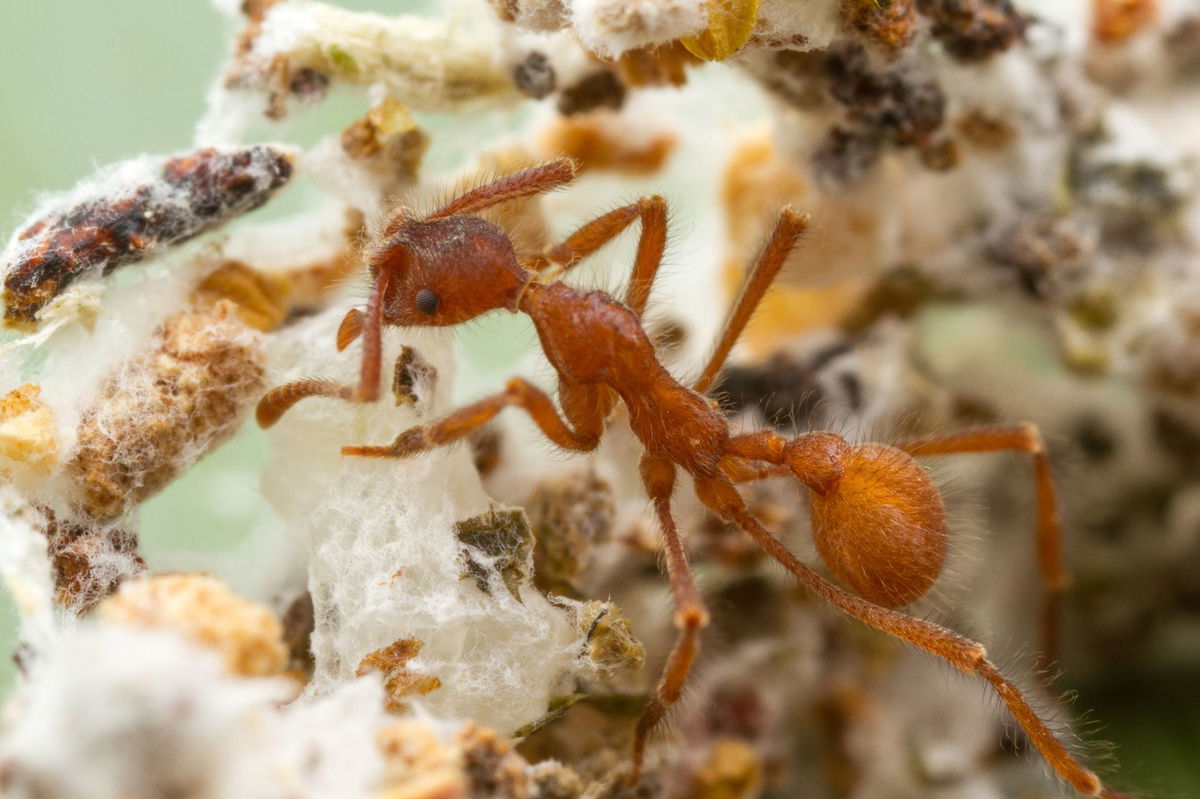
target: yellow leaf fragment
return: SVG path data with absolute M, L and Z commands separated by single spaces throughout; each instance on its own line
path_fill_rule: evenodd
M 680 41 L 688 51 L 702 59 L 710 61 L 723 61 L 738 51 L 749 39 L 757 20 L 759 0 L 710 0 L 706 3 L 708 14 L 708 27 L 696 36 L 683 37 Z
M 7 474 L 10 470 L 6 468 L 5 461 L 26 465 L 38 474 L 48 474 L 57 463 L 58 449 L 51 409 L 39 400 L 40 387 L 34 384 L 25 384 L 0 397 L 0 474 Z

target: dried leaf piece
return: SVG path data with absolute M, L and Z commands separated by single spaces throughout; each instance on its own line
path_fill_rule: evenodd
M 723 61 L 738 51 L 749 39 L 757 19 L 759 0 L 707 0 L 708 27 L 696 36 L 681 37 L 680 41 L 689 52 L 706 61 Z
M 283 626 L 268 608 L 237 596 L 220 579 L 204 574 L 167 574 L 130 581 L 123 584 L 118 592 L 97 606 L 96 615 L 103 621 L 134 626 L 175 630 L 194 643 L 218 651 L 230 673 L 248 677 L 279 675 L 288 663 L 288 651 L 283 640 Z
M 385 704 L 389 711 L 399 713 L 406 711 L 408 706 L 402 699 L 414 693 L 424 695 L 442 686 L 441 680 L 435 676 L 415 673 L 407 669 L 408 662 L 417 656 L 423 646 L 423 642 L 414 638 L 403 638 L 386 647 L 371 652 L 360 661 L 356 674 L 360 676 L 374 672 L 381 672 L 384 678 Z
M 207 148 L 166 161 L 154 180 L 132 186 L 118 185 L 98 187 L 95 195 L 62 210 L 49 213 L 18 233 L 4 254 L 5 327 L 33 330 L 38 312 L 78 278 L 94 269 L 106 274 L 123 265 L 139 261 L 158 250 L 187 240 L 261 205 L 292 176 L 292 153 L 272 146 L 258 145 L 229 151 Z
M 36 474 L 44 476 L 50 473 L 58 463 L 58 447 L 51 409 L 39 400 L 40 386 L 33 384 L 24 384 L 0 398 L 0 475 L 11 477 L 12 467 L 19 464 Z
M 533 543 L 532 534 L 524 511 L 519 508 L 506 508 L 494 506 L 486 513 L 460 521 L 455 524 L 455 535 L 465 547 L 462 557 L 464 578 L 469 577 L 475 581 L 480 590 L 487 594 L 491 593 L 490 576 L 493 570 L 498 573 L 505 586 L 514 599 L 520 601 L 519 587 L 529 578 L 527 570 Z

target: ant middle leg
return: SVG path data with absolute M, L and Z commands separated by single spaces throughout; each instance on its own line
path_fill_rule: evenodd
M 1058 775 L 1080 793 L 1089 796 L 1118 797 L 1118 793 L 1104 788 L 1098 777 L 1079 762 L 1039 717 L 1020 690 L 991 663 L 983 646 L 939 625 L 878 605 L 840 589 L 798 559 L 748 512 L 740 495 L 728 480 L 717 478 L 695 478 L 695 489 L 701 501 L 719 516 L 740 526 L 774 559 L 783 565 L 807 587 L 843 612 L 876 629 L 903 640 L 949 662 L 967 674 L 981 677 L 990 683 L 1003 703 Z
M 1055 660 L 1059 636 L 1059 620 L 1062 598 L 1070 580 L 1063 553 L 1063 539 L 1054 484 L 1042 437 L 1037 427 L 1030 423 L 982 428 L 901 441 L 895 446 L 915 457 L 920 457 L 1013 450 L 1029 454 L 1033 457 L 1037 512 L 1036 527 L 1038 565 L 1043 585 L 1040 666 Z
M 668 576 L 675 609 L 674 624 L 678 630 L 677 639 L 669 655 L 654 697 L 648 704 L 638 723 L 635 736 L 631 780 L 635 784 L 640 775 L 648 737 L 661 721 L 669 708 L 677 702 L 700 646 L 699 633 L 709 622 L 709 616 L 690 570 L 680 536 L 670 510 L 670 500 L 675 484 L 676 468 L 670 461 L 652 458 L 645 454 L 640 465 L 642 480 L 656 512 L 663 538 Z
M 484 398 L 461 408 L 435 423 L 413 427 L 401 433 L 389 446 L 348 446 L 341 448 L 344 456 L 403 458 L 462 439 L 486 423 L 507 407 L 514 406 L 524 409 L 545 435 L 558 446 L 574 451 L 589 451 L 595 448 L 599 440 L 599 433 L 591 429 L 591 424 L 577 424 L 575 429 L 561 418 L 550 397 L 525 379 L 517 377 L 509 380 L 504 391 Z
M 779 273 L 796 243 L 809 225 L 810 217 L 805 214 L 799 214 L 786 206 L 782 211 L 776 225 L 753 266 L 746 275 L 738 297 L 723 326 L 723 331 L 711 356 L 692 388 L 702 395 L 708 391 L 746 325 Z

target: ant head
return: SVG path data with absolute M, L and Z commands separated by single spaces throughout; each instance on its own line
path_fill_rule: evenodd
M 531 276 L 517 262 L 510 240 L 501 229 L 475 216 L 457 215 L 439 219 L 407 221 L 370 254 L 372 272 L 387 272 L 390 278 L 383 300 L 383 316 L 388 323 L 401 326 L 443 326 L 461 323 L 494 309 L 507 308 L 515 311 L 517 300 Z

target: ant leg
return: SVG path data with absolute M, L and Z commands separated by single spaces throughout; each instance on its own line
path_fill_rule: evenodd
M 577 174 L 575 163 L 566 157 L 510 174 L 465 193 L 427 216 L 428 220 L 439 219 L 455 215 L 474 214 L 501 203 L 528 197 L 561 187 L 574 180 Z
M 358 385 L 353 387 L 322 379 L 302 379 L 270 390 L 259 402 L 256 411 L 256 420 L 261 428 L 268 428 L 275 424 L 287 410 L 304 398 L 318 396 L 335 398 L 353 402 L 372 402 L 378 398 L 380 387 L 382 348 L 382 300 L 388 284 L 388 273 L 381 272 L 369 298 L 366 315 L 353 310 L 347 313 L 338 330 L 338 350 L 342 350 L 361 332 L 363 339 L 363 358 Z
M 744 281 L 738 298 L 725 323 L 723 332 L 713 353 L 693 388 L 698 394 L 706 393 L 753 313 L 781 269 L 800 236 L 808 228 L 809 215 L 795 213 L 790 207 L 784 207 L 770 237 Z
M 653 503 L 663 536 L 668 576 L 675 608 L 674 623 L 679 633 L 667 661 L 654 698 L 650 701 L 638 723 L 635 735 L 631 783 L 636 783 L 639 778 L 648 736 L 660 722 L 668 709 L 677 702 L 699 648 L 699 631 L 709 623 L 709 616 L 692 576 L 678 531 L 671 513 L 670 500 L 674 488 L 676 469 L 670 461 L 643 456 L 640 466 L 644 486 Z
M 1000 698 L 1055 772 L 1081 794 L 1088 796 L 1117 797 L 1121 795 L 1103 787 L 1098 777 L 1079 763 L 1038 716 L 1022 693 L 987 660 L 987 652 L 983 646 L 941 626 L 872 603 L 838 588 L 798 559 L 780 542 L 764 529 L 747 510 L 741 497 L 731 483 L 721 477 L 695 478 L 695 487 L 700 500 L 721 517 L 738 524 L 773 558 L 794 574 L 808 588 L 847 614 L 876 629 L 903 640 L 949 662 L 967 674 L 980 676 L 991 684 Z
M 641 198 L 638 202 L 615 209 L 587 223 L 547 252 L 545 260 L 562 265 L 565 272 L 621 233 L 634 221 L 641 219 L 641 232 L 631 280 L 626 290 L 625 303 L 640 317 L 644 311 L 654 278 L 660 265 L 665 248 L 667 228 L 667 208 L 665 200 L 659 195 Z
M 507 382 L 505 391 L 490 396 L 459 409 L 438 422 L 411 428 L 403 432 L 389 446 L 347 446 L 342 448 L 342 454 L 347 456 L 403 458 L 459 440 L 480 427 L 507 407 L 514 406 L 524 409 L 547 437 L 557 445 L 569 450 L 590 451 L 597 446 L 599 435 L 576 432 L 559 415 L 550 397 L 523 378 L 512 378 Z
M 1036 425 L 1026 424 L 985 428 L 902 441 L 896 447 L 916 457 L 1014 450 L 1027 453 L 1033 457 L 1037 503 L 1037 558 L 1043 584 L 1042 620 L 1042 652 L 1039 665 L 1053 660 L 1057 649 L 1062 596 L 1071 581 L 1064 563 L 1063 539 L 1054 484 L 1042 437 Z

